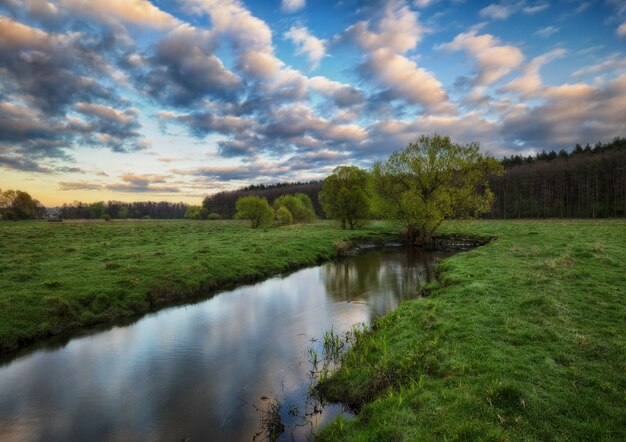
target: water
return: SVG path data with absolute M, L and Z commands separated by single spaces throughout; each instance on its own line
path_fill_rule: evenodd
M 312 346 L 319 348 L 323 331 L 333 327 L 336 332 L 348 330 L 355 324 L 365 323 L 396 308 L 401 300 L 416 296 L 425 282 L 433 280 L 433 262 L 451 254 L 447 252 L 428 252 L 401 247 L 368 251 L 363 254 L 217 294 L 209 299 L 195 304 L 165 309 L 145 316 L 133 323 L 79 333 L 71 337 L 53 339 L 0 359 L 0 441 L 152 441 L 209 440 L 213 441 L 262 440 L 260 420 L 272 400 L 281 404 L 280 415 L 286 429 L 280 440 L 307 440 L 313 431 L 343 411 L 340 405 L 326 406 L 320 414 L 308 395 L 312 365 L 307 350 Z

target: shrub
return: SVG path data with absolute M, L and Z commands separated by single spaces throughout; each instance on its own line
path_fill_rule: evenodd
M 301 193 L 297 193 L 292 195 L 282 195 L 275 200 L 273 204 L 274 209 L 277 210 L 281 207 L 288 209 L 292 216 L 294 221 L 298 223 L 305 223 L 314 221 L 316 218 L 312 202 L 306 194 Z
M 188 206 L 190 207 L 186 210 L 185 217 L 185 218 L 195 220 L 199 220 L 201 217 L 201 206 Z
M 101 219 L 105 221 L 109 221 L 111 220 L 111 216 L 107 214 L 102 214 L 100 217 Z
M 286 207 L 283 206 L 278 208 L 276 212 L 276 218 L 278 222 L 279 225 L 288 225 L 292 223 L 293 223 L 293 217 L 291 213 Z
M 210 213 L 207 217 L 208 220 L 221 220 L 222 218 L 222 216 L 220 214 L 216 213 Z
M 18 220 L 18 217 L 16 213 L 10 210 L 8 211 L 6 211 L 2 216 L 2 220 L 9 221 L 14 221 Z
M 236 203 L 237 212 L 236 217 L 240 219 L 248 219 L 251 223 L 251 228 L 256 228 L 264 226 L 271 226 L 274 219 L 274 211 L 265 198 L 261 198 L 254 196 L 246 196 L 238 199 Z

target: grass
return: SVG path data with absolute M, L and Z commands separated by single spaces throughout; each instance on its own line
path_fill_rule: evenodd
M 318 435 L 320 441 L 465 440 L 515 441 L 520 440 L 626 440 L 626 221 L 579 221 L 499 221 L 451 222 L 444 225 L 445 233 L 498 237 L 488 245 L 448 258 L 439 266 L 440 282 L 430 287 L 431 295 L 426 299 L 405 302 L 395 311 L 359 334 L 349 351 L 342 356 L 341 368 L 314 388 L 323 399 L 343 402 L 359 412 L 354 421 L 337 418 Z
M 267 276 L 330 259 L 339 253 L 334 244 L 344 244 L 356 238 L 384 236 L 385 227 L 378 223 L 359 231 L 342 231 L 330 223 L 299 225 L 263 230 L 252 230 L 244 222 L 224 221 L 180 221 L 82 222 L 49 223 L 45 222 L 0 222 L 0 345 L 0 353 L 16 349 L 37 339 L 75 328 L 137 315 L 174 302 L 209 296 L 212 290 L 232 284 L 257 280 Z

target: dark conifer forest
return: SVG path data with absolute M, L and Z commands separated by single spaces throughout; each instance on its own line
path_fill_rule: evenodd
M 595 218 L 622 217 L 626 215 L 626 138 L 616 138 L 610 143 L 584 146 L 576 145 L 572 151 L 543 152 L 533 157 L 514 156 L 501 160 L 506 168 L 504 176 L 491 178 L 491 188 L 495 195 L 493 210 L 488 216 L 494 218 Z

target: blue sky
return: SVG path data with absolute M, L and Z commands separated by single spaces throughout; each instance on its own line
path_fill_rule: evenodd
M 0 0 L 0 188 L 22 188 L 49 205 L 75 200 L 163 200 L 197 202 L 205 195 L 253 183 L 321 179 L 339 164 L 368 166 L 423 134 L 444 133 L 460 143 L 476 142 L 497 157 L 609 140 L 626 134 L 626 2 L 622 0 L 573 1 L 555 0 L 468 1 L 454 0 L 307 1 L 173 0 Z

